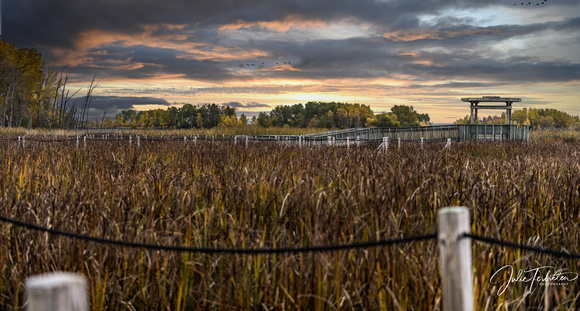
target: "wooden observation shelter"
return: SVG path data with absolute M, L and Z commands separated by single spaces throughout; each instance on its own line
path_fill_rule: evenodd
M 517 102 L 521 102 L 521 98 L 504 98 L 497 96 L 485 96 L 481 98 L 460 98 L 464 102 L 470 102 L 471 113 L 470 118 L 470 124 L 478 124 L 478 109 L 506 109 L 506 124 L 509 125 L 511 124 L 511 119 L 512 103 Z M 505 105 L 479 105 L 480 102 L 492 102 L 494 103 L 505 102 Z

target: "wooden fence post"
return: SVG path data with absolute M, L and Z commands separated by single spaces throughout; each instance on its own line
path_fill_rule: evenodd
M 471 239 L 462 235 L 470 232 L 469 215 L 468 209 L 464 207 L 447 207 L 438 211 L 438 241 L 441 265 L 441 276 L 442 304 L 444 311 L 458 310 L 471 311 L 474 309 L 472 274 Z
M 25 310 L 32 311 L 47 311 L 51 310 L 56 311 L 88 311 L 88 305 L 87 290 L 88 290 L 86 278 L 82 275 L 70 273 L 58 273 L 50 273 L 31 277 L 26 280 L 26 286 L 28 302 Z

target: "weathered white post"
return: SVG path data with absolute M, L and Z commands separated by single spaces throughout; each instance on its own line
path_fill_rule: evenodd
M 347 137 L 347 149 L 349 149 L 350 145 L 350 137 Z
M 197 145 L 197 136 L 195 136 L 194 139 L 194 145 Z
M 83 148 L 86 149 L 86 140 L 87 136 L 85 135 L 83 138 Z
M 79 134 L 77 134 L 76 139 L 76 147 L 78 150 L 79 146 Z
M 298 138 L 299 148 L 302 148 L 302 136 L 299 136 Z
M 129 138 L 129 146 L 133 145 L 132 144 L 132 135 L 130 135 Z
M 400 149 L 401 145 L 401 138 L 399 135 L 398 140 L 398 149 Z
M 245 147 L 248 148 L 248 143 L 249 139 L 247 135 L 245 138 Z
M 424 139 L 422 136 L 420 139 L 420 146 L 422 150 L 423 148 Z
M 26 310 L 31 311 L 88 311 L 88 305 L 87 290 L 88 290 L 86 278 L 82 275 L 70 273 L 51 273 L 32 277 L 26 279 L 26 288 L 28 301 Z
M 137 135 L 137 147 L 140 147 L 140 137 L 141 136 Z
M 26 140 L 24 135 L 22 138 L 22 148 L 25 148 Z
M 359 145 L 360 147 L 360 136 L 357 136 L 356 143 L 358 148 Z
M 187 143 L 187 136 L 184 136 L 184 143 Z
M 441 265 L 441 277 L 442 305 L 444 311 L 453 311 L 457 310 L 470 311 L 474 309 L 472 274 L 471 239 L 462 235 L 470 232 L 469 215 L 468 209 L 464 207 L 446 207 L 438 211 L 438 242 Z
M 389 137 L 387 136 L 388 137 L 383 137 L 383 143 L 384 151 L 387 152 L 388 150 Z
M 238 144 L 237 143 L 237 136 L 234 136 L 234 145 Z

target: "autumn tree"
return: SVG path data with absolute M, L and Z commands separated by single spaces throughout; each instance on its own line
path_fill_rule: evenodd
M 245 115 L 246 114 L 241 114 L 240 119 L 239 117 L 239 121 L 238 121 L 240 126 L 247 126 L 248 123 L 247 118 Z
M 46 127 L 50 129 L 54 127 L 64 128 L 73 127 L 83 123 L 78 120 L 86 115 L 86 110 L 79 111 L 76 106 L 70 105 L 69 101 L 78 91 L 71 95 L 66 88 L 67 75 L 62 72 L 59 74 L 51 68 L 47 66 L 40 53 L 34 49 L 20 49 L 12 44 L 0 39 L 0 114 L 2 118 L 0 124 L 5 127 L 27 126 L 28 128 L 37 127 Z M 81 111 L 81 115 L 76 114 Z
M 366 124 L 367 127 L 400 127 L 400 123 L 398 120 L 397 115 L 392 112 L 388 112 L 390 113 L 383 113 L 376 115 L 371 118 L 369 118 Z

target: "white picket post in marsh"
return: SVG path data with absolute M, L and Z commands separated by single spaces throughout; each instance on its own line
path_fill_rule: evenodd
M 237 143 L 237 138 L 238 137 L 234 136 L 234 145 L 238 144 Z
M 21 147 L 21 136 L 18 136 L 18 147 Z
M 194 145 L 197 145 L 197 136 L 195 136 L 194 139 Z
M 184 136 L 184 143 L 187 143 L 187 136 Z
M 347 137 L 347 149 L 349 149 L 350 145 L 350 137 Z
M 129 146 L 133 145 L 132 144 L 132 135 L 129 135 Z
M 357 136 L 356 142 L 357 146 L 360 146 L 360 136 Z
M 137 135 L 137 147 L 140 147 L 140 137 L 141 136 Z
M 401 145 L 401 138 L 399 135 L 398 140 L 398 149 L 400 149 Z
M 387 136 L 388 137 L 383 137 L 383 143 L 384 151 L 387 152 L 388 150 L 389 137 Z
M 422 150 L 423 148 L 424 139 L 422 136 L 420 139 L 420 146 Z
M 302 136 L 299 136 L 298 139 L 299 148 L 302 148 Z
M 86 148 L 86 140 L 87 136 L 85 135 L 83 138 L 83 146 L 85 150 Z
M 22 148 L 24 149 L 25 148 L 26 140 L 25 136 L 22 136 Z
M 438 242 L 441 266 L 441 281 L 442 303 L 443 311 L 459 310 L 468 311 L 472 311 L 474 307 L 472 272 L 471 239 L 462 235 L 470 232 L 469 213 L 467 207 L 446 207 L 438 211 Z
M 78 150 L 79 146 L 79 134 L 77 134 L 76 137 L 76 147 Z
M 26 290 L 28 302 L 25 310 L 32 311 L 88 311 L 88 298 L 87 293 L 88 289 L 86 277 L 78 274 L 57 272 L 58 273 L 51 273 L 30 277 L 26 279 Z

